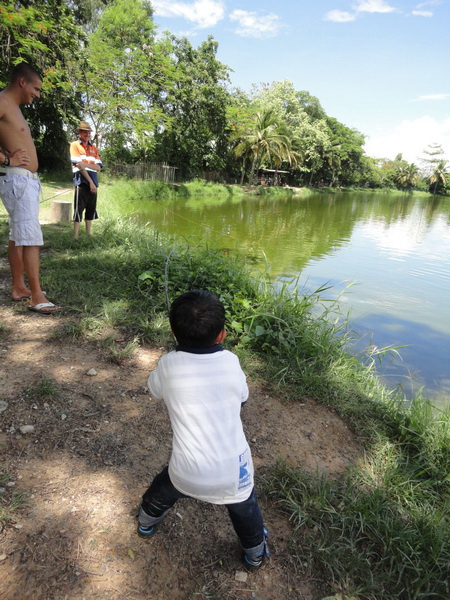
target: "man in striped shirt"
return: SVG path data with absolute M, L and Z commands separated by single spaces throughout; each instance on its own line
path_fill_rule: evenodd
M 98 218 L 96 207 L 97 203 L 98 173 L 103 167 L 97 148 L 90 140 L 91 128 L 87 122 L 81 121 L 77 130 L 79 138 L 70 144 L 70 154 L 72 166 L 73 180 L 75 186 L 74 201 L 74 238 L 78 239 L 80 226 L 83 216 L 83 211 L 85 214 L 86 233 L 91 236 L 91 231 L 92 221 Z

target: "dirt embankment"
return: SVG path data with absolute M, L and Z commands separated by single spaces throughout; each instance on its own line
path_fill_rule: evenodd
M 238 544 L 224 508 L 189 500 L 180 501 L 151 540 L 142 540 L 136 535 L 134 517 L 140 497 L 153 476 L 169 459 L 171 438 L 170 425 L 163 405 L 150 397 L 145 387 L 148 375 L 163 350 L 158 348 L 140 348 L 122 365 L 112 363 L 99 345 L 89 341 L 55 340 L 53 335 L 69 317 L 63 313 L 51 316 L 36 315 L 9 300 L 8 269 L 3 260 L 0 276 L 0 324 L 7 332 L 0 341 L 1 400 L 8 404 L 0 415 L 0 445 L 3 467 L 9 475 L 3 486 L 2 503 L 7 503 L 14 493 L 26 493 L 27 502 L 13 513 L 14 517 L 0 532 L 0 599 L 5 600 L 114 600 L 245 599 L 274 600 L 287 598 L 313 600 L 326 595 L 313 580 L 296 573 L 289 554 L 288 541 L 292 530 L 290 522 L 269 499 L 262 498 L 261 504 L 270 535 L 272 558 L 258 573 L 243 573 Z M 360 452 L 349 429 L 334 413 L 308 399 L 286 404 L 250 382 L 250 399 L 243 411 L 244 426 L 252 449 L 258 481 L 279 456 L 299 467 L 339 474 Z M 36 386 L 44 378 L 55 383 L 58 394 L 36 398 Z

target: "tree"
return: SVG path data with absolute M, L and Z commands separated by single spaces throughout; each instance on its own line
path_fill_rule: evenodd
M 243 181 L 246 157 L 252 156 L 252 161 L 249 179 L 251 184 L 254 179 L 254 174 L 256 169 L 262 162 L 267 161 L 269 166 L 275 165 L 279 167 L 284 160 L 292 161 L 297 159 L 292 151 L 291 146 L 291 141 L 285 127 L 281 124 L 273 110 L 267 110 L 257 113 L 249 126 L 245 129 L 236 133 L 237 146 L 235 150 L 236 156 L 243 156 L 244 160 L 241 178 L 241 185 Z
M 156 144 L 156 130 L 166 122 L 166 118 L 155 102 L 166 86 L 171 74 L 169 59 L 170 47 L 163 41 L 155 42 L 156 29 L 152 20 L 152 9 L 149 3 L 140 0 L 130 3 L 126 0 L 113 0 L 105 9 L 99 19 L 97 28 L 89 38 L 89 44 L 79 58 L 81 68 L 78 83 L 87 112 L 95 128 L 99 144 L 106 147 L 101 156 L 107 161 L 145 157 L 153 152 Z
M 440 160 L 435 166 L 433 171 L 429 177 L 430 189 L 434 195 L 439 191 L 445 190 L 446 184 L 446 176 L 448 172 L 448 162 L 444 160 Z
M 419 176 L 419 172 L 417 167 L 414 163 L 409 164 L 405 161 L 401 161 L 403 164 L 398 165 L 394 172 L 393 180 L 396 185 L 399 189 L 410 189 L 414 188 L 418 180 Z
M 364 153 L 363 146 L 365 137 L 355 129 L 351 129 L 332 117 L 326 117 L 326 121 L 328 129 L 329 143 L 325 149 L 323 155 L 324 159 L 322 167 L 317 172 L 317 176 L 324 183 L 332 186 L 339 185 L 353 185 L 361 183 L 361 179 L 367 171 L 367 163 L 364 159 Z
M 253 89 L 253 104 L 260 110 L 273 110 L 280 122 L 285 123 L 289 130 L 292 143 L 299 159 L 295 165 L 302 171 L 311 173 L 310 183 L 315 172 L 323 165 L 324 153 L 330 146 L 329 132 L 325 118 L 325 114 L 317 98 L 304 91 L 296 91 L 292 82 L 286 79 L 280 82 L 274 82 L 270 85 L 263 84 Z
M 79 115 L 79 106 L 73 84 L 73 75 L 76 69 L 75 62 L 80 42 L 84 37 L 83 32 L 77 27 L 71 11 L 63 0 L 35 0 L 3 4 L 0 10 L 0 34 L 1 48 L 0 83 L 2 87 L 8 83 L 10 72 L 15 64 L 24 61 L 35 67 L 43 76 L 43 93 L 40 100 L 31 107 L 24 108 L 23 111 L 30 124 L 32 135 L 35 141 L 41 167 L 56 169 L 68 165 L 68 141 L 66 133 L 66 123 L 69 118 L 77 119 Z
M 158 157 L 177 167 L 180 175 L 186 177 L 203 175 L 205 171 L 224 171 L 228 149 L 227 116 L 228 94 L 225 85 L 228 81 L 230 68 L 216 59 L 218 44 L 211 35 L 195 49 L 187 38 L 168 36 L 172 47 L 171 58 L 174 71 L 173 81 L 159 101 L 160 109 L 170 118 L 170 125 L 158 131 Z
M 420 159 L 425 177 L 430 177 L 438 164 L 444 157 L 444 152 L 442 146 L 436 143 L 432 143 L 427 146 L 422 152 L 426 155 Z
M 97 28 L 102 13 L 107 6 L 112 3 L 113 0 L 66 0 L 68 5 L 71 9 L 76 22 L 85 32 L 88 35 L 92 34 Z

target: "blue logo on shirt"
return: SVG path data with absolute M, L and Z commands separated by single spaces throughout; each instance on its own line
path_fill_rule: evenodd
M 242 489 L 251 485 L 251 475 L 248 470 L 248 466 L 249 462 L 247 456 L 249 451 L 245 451 L 242 455 L 239 456 L 239 463 L 240 461 L 239 470 L 239 484 L 238 489 Z
M 240 469 L 239 478 L 241 481 L 244 477 L 248 476 L 247 463 L 244 463 L 246 464 L 240 466 Z

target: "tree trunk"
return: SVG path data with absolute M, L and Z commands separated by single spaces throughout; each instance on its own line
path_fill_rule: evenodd
M 253 182 L 254 177 L 254 173 L 256 166 L 258 155 L 256 152 L 253 158 L 251 169 L 249 180 L 249 183 L 252 184 Z
M 244 180 L 245 172 L 246 156 L 247 155 L 244 155 L 243 160 L 241 176 L 240 184 L 242 187 Z

